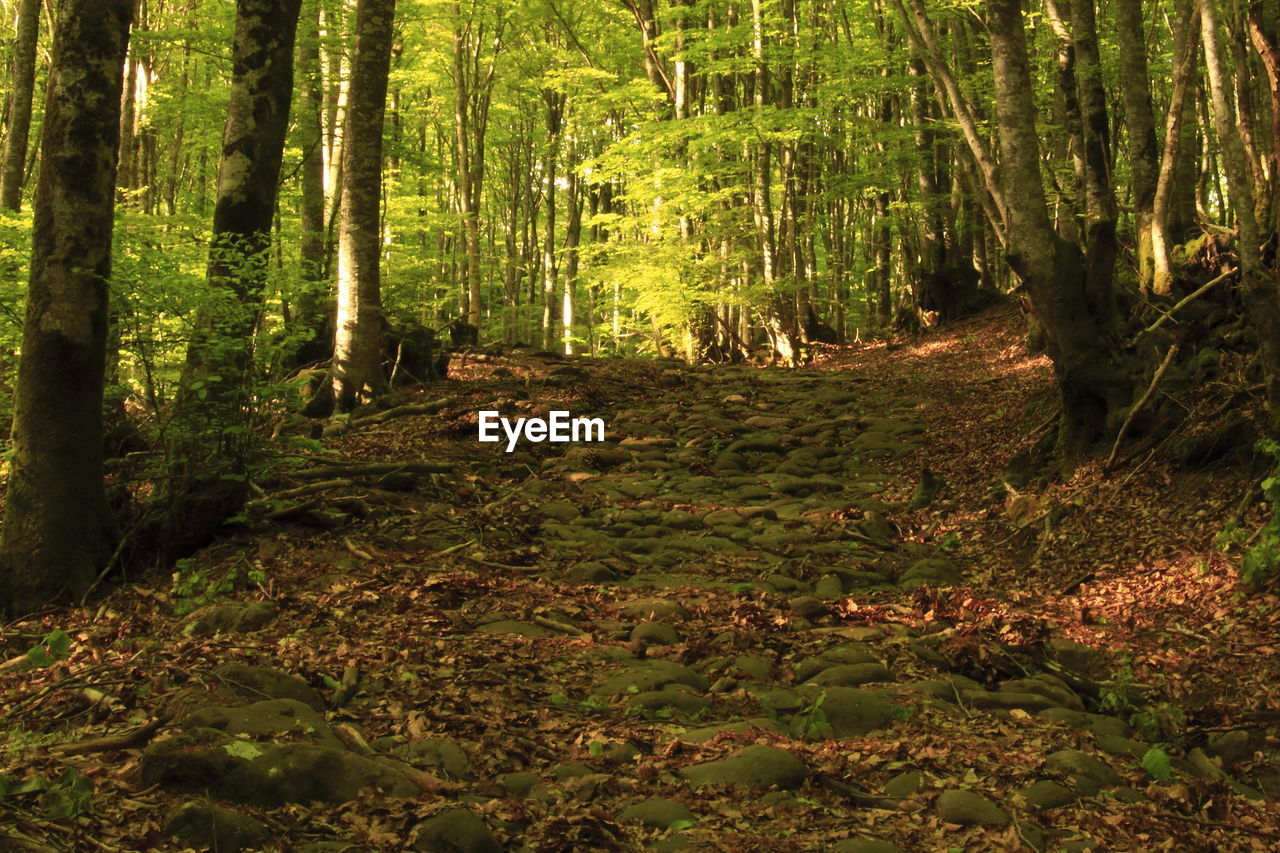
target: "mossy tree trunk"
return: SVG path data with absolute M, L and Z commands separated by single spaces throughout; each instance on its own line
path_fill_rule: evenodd
M 1105 435 L 1108 414 L 1130 401 L 1132 386 L 1128 363 L 1118 345 L 1116 311 L 1110 280 L 1115 256 L 1115 204 L 1106 175 L 1106 119 L 1096 78 L 1077 81 L 1084 138 L 1086 217 L 1085 247 L 1063 240 L 1055 231 L 1048 210 L 1040 167 L 1040 147 L 1020 0 L 986 0 L 987 18 L 991 39 L 1004 198 L 1008 206 L 1009 263 L 1025 285 L 1035 313 L 1043 325 L 1047 352 L 1052 360 L 1064 407 L 1058 445 L 1066 457 L 1075 457 Z M 1092 14 L 1077 12 L 1074 16 L 1077 57 L 1092 50 Z
M 6 510 L 0 532 L 0 611 L 15 614 L 29 611 L 67 591 L 78 596 L 90 586 L 112 551 L 112 528 L 103 488 L 103 395 L 115 185 L 123 71 L 134 0 L 65 0 L 59 5 L 42 140 L 42 166 L 35 196 L 35 221 L 22 352 L 15 401 L 13 445 Z
M 276 197 L 293 90 L 293 53 L 301 0 L 238 0 L 232 59 L 232 84 L 224 129 L 207 276 L 207 303 L 195 322 L 169 442 L 173 475 L 170 480 L 164 549 L 172 554 L 197 546 L 241 507 L 247 488 L 248 457 L 253 424 L 252 370 L 255 334 L 261 314 Z
M 12 86 L 7 132 L 0 171 L 0 207 L 7 210 L 19 211 L 26 168 L 27 150 L 32 117 L 35 81 L 36 54 L 39 30 L 40 0 L 21 0 L 17 10 L 16 35 L 14 46 Z

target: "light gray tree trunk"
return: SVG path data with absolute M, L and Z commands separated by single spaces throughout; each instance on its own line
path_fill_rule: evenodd
M 380 223 L 383 158 L 382 142 L 396 0 L 358 0 L 356 7 L 356 37 L 343 139 L 342 162 L 343 180 L 340 209 L 338 260 L 338 302 L 334 362 L 334 391 L 338 408 L 347 411 L 385 388 L 386 381 L 381 368 L 381 343 L 384 330 L 380 273 L 381 232 Z

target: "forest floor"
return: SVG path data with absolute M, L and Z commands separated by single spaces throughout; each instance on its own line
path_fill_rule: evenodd
M 1258 475 L 1224 465 L 1200 471 L 1174 465 L 1160 444 L 1105 475 L 1089 463 L 1064 481 L 1010 488 L 1002 472 L 1053 412 L 1049 363 L 1025 356 L 1016 313 L 1001 309 L 908 342 L 835 350 L 804 370 L 471 354 L 419 399 L 439 412 L 368 421 L 326 441 L 330 453 L 282 470 L 276 497 L 256 503 L 249 524 L 180 566 L 179 576 L 122 585 L 90 608 L 52 611 L 5 627 L 0 638 L 1 751 L 0 850 L 263 850 L 584 851 L 617 849 L 775 851 L 1260 851 L 1280 849 L 1280 600 L 1270 592 L 1240 593 L 1234 560 L 1214 547 Z M 554 409 L 606 418 L 608 444 L 523 445 L 513 454 L 476 440 L 477 411 L 529 416 Z M 33 668 L 22 653 L 42 640 L 53 661 Z M 346 462 L 406 468 L 313 470 Z M 1243 511 L 1243 529 L 1256 528 L 1266 507 Z

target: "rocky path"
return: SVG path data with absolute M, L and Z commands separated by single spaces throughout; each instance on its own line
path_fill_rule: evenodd
M 875 852 L 960 850 L 1275 850 L 1272 777 L 1243 771 L 1275 740 L 1254 726 L 1171 742 L 1142 685 L 1130 683 L 1111 652 L 1073 642 L 964 584 L 972 567 L 948 536 L 932 538 L 898 523 L 912 501 L 928 501 L 898 463 L 931 440 L 923 414 L 933 404 L 856 372 L 482 358 L 461 369 L 453 405 L 437 416 L 399 419 L 334 440 L 349 459 L 456 463 L 455 473 L 355 482 L 339 501 L 212 548 L 188 566 L 181 590 L 128 587 L 66 629 L 76 641 L 69 660 L 41 671 L 2 674 L 8 725 L 32 729 L 5 746 L 3 772 L 45 784 L 10 797 L 22 810 L 11 827 L 29 838 L 62 838 L 66 849 L 373 850 L 465 851 L 726 850 Z M 557 408 L 608 420 L 606 444 L 526 445 L 513 454 L 474 439 L 477 410 L 529 415 Z M 49 748 L 69 732 L 45 721 L 63 713 L 85 732 L 164 720 L 153 742 L 70 756 Z M 78 817 L 57 821 L 42 811 L 67 772 L 89 781 Z M 112 704 L 85 711 L 65 684 L 91 683 L 98 672 Z

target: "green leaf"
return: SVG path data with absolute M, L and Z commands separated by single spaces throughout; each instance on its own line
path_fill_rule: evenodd
M 71 645 L 71 638 L 63 631 L 59 629 L 53 631 L 45 638 L 44 642 L 51 654 L 59 659 L 65 657 L 69 654 Z
M 1169 756 L 1164 750 L 1158 747 L 1151 747 L 1144 755 L 1141 762 L 1143 767 L 1151 777 L 1161 781 L 1167 781 L 1172 778 L 1173 773 Z
M 678 820 L 669 825 L 668 830 L 673 832 L 677 832 L 694 827 L 698 821 L 690 819 L 681 819 L 683 820 Z

